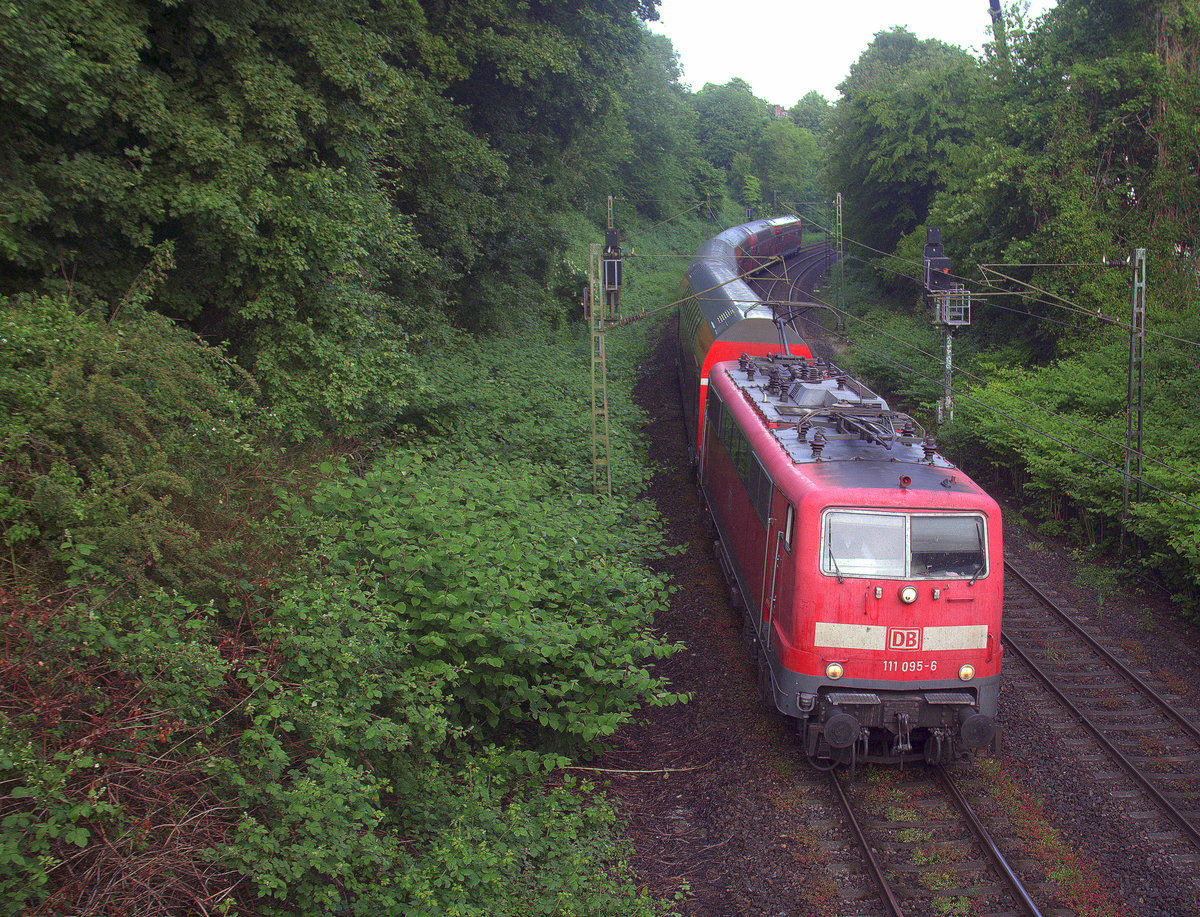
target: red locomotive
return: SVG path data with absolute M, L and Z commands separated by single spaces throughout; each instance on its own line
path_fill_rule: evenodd
M 803 748 L 816 761 L 946 761 L 966 750 L 993 743 L 1000 673 L 1003 578 L 1001 516 L 998 505 L 960 470 L 946 461 L 912 418 L 891 410 L 884 400 L 831 365 L 776 348 L 774 353 L 718 363 L 709 370 L 699 455 L 701 489 L 719 536 L 718 559 L 746 610 L 746 640 L 757 663 L 764 702 L 797 721 Z

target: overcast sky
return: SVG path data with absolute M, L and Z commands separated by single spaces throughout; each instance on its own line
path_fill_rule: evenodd
M 696 0 L 660 0 L 660 21 L 650 24 L 653 30 L 668 35 L 680 56 L 685 82 L 697 91 L 706 83 L 724 84 L 735 75 L 747 81 L 759 97 L 788 108 L 813 89 L 832 102 L 838 98 L 836 87 L 877 33 L 901 24 L 921 39 L 936 38 L 978 54 L 990 37 L 989 0 L 923 0 L 905 3 L 894 0 Z M 1055 6 L 1055 0 L 1031 0 L 1030 19 Z M 1002 0 L 1006 9 L 1011 0 Z

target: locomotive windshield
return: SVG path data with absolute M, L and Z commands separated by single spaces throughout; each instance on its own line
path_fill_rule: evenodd
M 926 579 L 967 578 L 974 579 L 987 575 L 986 524 L 984 517 L 976 514 L 941 515 L 835 510 L 824 514 L 821 567 L 823 573 L 844 577 L 873 577 Z

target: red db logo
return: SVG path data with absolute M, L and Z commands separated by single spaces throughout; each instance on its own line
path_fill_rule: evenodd
M 888 628 L 888 649 L 897 650 L 920 650 L 920 628 Z

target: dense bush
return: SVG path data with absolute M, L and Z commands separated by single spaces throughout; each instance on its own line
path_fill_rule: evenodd
M 1108 552 L 1116 549 L 1124 525 L 1128 534 L 1126 562 L 1149 570 L 1171 588 L 1195 616 L 1200 605 L 1200 489 L 1200 458 L 1193 443 L 1179 434 L 1193 422 L 1182 354 L 1161 347 L 1149 355 L 1140 477 L 1136 455 L 1132 458 L 1129 511 L 1124 511 L 1127 365 L 1127 344 L 1115 339 L 1043 367 L 991 366 L 985 385 L 972 389 L 970 399 L 961 399 L 951 442 L 998 470 L 998 477 L 1041 507 L 1036 521 L 1047 524 L 1047 531 L 1068 533 L 1090 547 Z
M 308 470 L 243 434 L 246 379 L 223 356 L 130 298 L 106 310 L 48 297 L 15 300 L 3 314 L 3 359 L 6 571 L 0 780 L 6 789 L 0 843 L 0 912 L 97 911 L 102 900 L 139 913 L 184 910 L 371 914 L 650 914 L 660 909 L 636 889 L 604 802 L 562 775 L 573 757 L 587 754 L 644 705 L 678 700 L 647 666 L 669 650 L 648 628 L 668 589 L 642 563 L 663 548 L 649 503 L 591 496 L 587 340 L 580 332 L 544 335 L 538 343 L 451 341 L 445 357 L 430 358 L 421 375 L 436 396 L 422 412 L 391 419 L 403 438 Z M 627 494 L 647 478 L 629 392 L 648 331 L 632 331 L 613 357 L 614 478 Z
M 254 384 L 222 354 L 144 306 L 153 276 L 113 306 L 85 306 L 65 297 L 18 295 L 0 305 L 0 521 L 10 563 L 22 566 L 50 563 L 63 568 L 86 561 L 115 574 L 129 575 L 153 567 L 161 574 L 178 576 L 177 566 L 194 560 L 197 534 L 180 516 L 181 502 L 192 496 L 218 469 L 252 457 L 252 447 L 241 429 Z M 165 270 L 170 260 L 164 251 L 151 274 Z
M 556 484 L 556 466 L 519 460 L 489 463 L 443 455 L 432 465 L 415 452 L 389 450 L 363 476 L 339 476 L 285 513 L 280 523 L 291 537 L 302 539 L 313 569 L 282 593 L 262 637 L 273 649 L 262 690 L 245 705 L 252 724 L 240 739 L 262 771 L 246 788 L 244 817 L 233 850 L 252 870 L 260 893 L 310 907 L 337 899 L 366 914 L 408 899 L 402 891 L 421 886 L 410 871 L 443 878 L 426 891 L 428 913 L 445 913 L 474 884 L 498 879 L 492 831 L 553 831 L 550 825 L 523 824 L 517 810 L 460 812 L 461 805 L 479 805 L 477 779 L 519 794 L 540 815 L 566 805 L 582 819 L 576 803 L 534 791 L 550 770 L 612 733 L 640 703 L 675 700 L 644 666 L 668 649 L 647 634 L 650 616 L 663 600 L 664 584 L 637 566 L 657 539 L 644 510 L 580 496 Z M 534 896 L 541 869 L 507 863 L 503 875 L 534 885 L 511 893 Z M 465 849 L 449 841 L 461 830 L 479 838 Z M 422 855 L 414 861 L 400 839 L 413 839 Z M 434 867 L 429 857 L 451 856 Z M 582 885 L 561 892 L 582 895 Z

